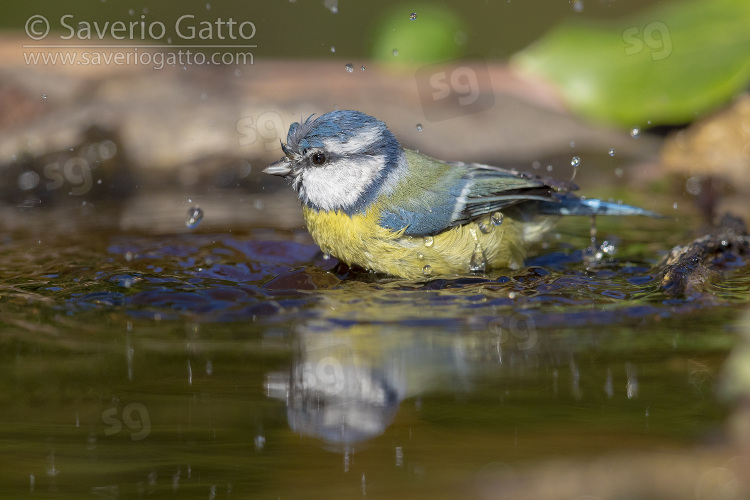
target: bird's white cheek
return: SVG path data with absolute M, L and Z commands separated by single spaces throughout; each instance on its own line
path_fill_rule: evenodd
M 321 167 L 310 168 L 304 173 L 303 182 L 305 195 L 310 202 L 325 210 L 334 210 L 340 208 L 348 208 L 355 204 L 371 185 L 382 167 L 382 157 L 361 157 L 355 162 L 343 160 Z

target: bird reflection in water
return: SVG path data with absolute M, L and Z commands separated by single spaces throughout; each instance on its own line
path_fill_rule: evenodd
M 382 363 L 376 365 L 366 351 L 357 351 L 341 336 L 316 333 L 305 336 L 301 341 L 299 354 L 290 373 L 276 372 L 268 376 L 268 396 L 286 401 L 288 422 L 293 431 L 320 439 L 329 444 L 347 445 L 362 442 L 381 435 L 394 420 L 406 388 L 402 359 L 391 357 L 382 357 Z
M 284 401 L 287 406 L 288 423 L 292 430 L 324 441 L 331 448 L 345 453 L 351 445 L 367 441 L 383 434 L 394 419 L 403 400 L 439 386 L 450 387 L 450 381 L 457 381 L 466 388 L 466 366 L 463 349 L 457 348 L 454 341 L 441 342 L 424 331 L 417 335 L 401 330 L 358 325 L 350 328 L 337 328 L 329 323 L 322 322 L 327 324 L 305 329 L 299 336 L 299 350 L 290 372 L 275 372 L 267 375 L 267 392 L 270 397 Z

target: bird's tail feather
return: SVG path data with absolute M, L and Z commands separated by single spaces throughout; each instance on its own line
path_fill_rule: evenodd
M 606 202 L 596 199 L 584 199 L 573 196 L 567 196 L 555 201 L 537 201 L 538 213 L 542 215 L 580 215 L 584 216 L 599 215 L 640 215 L 654 217 L 662 217 L 654 212 L 637 207 L 618 203 Z

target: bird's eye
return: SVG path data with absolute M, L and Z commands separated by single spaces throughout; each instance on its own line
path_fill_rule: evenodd
M 326 158 L 325 154 L 318 152 L 313 154 L 311 158 L 314 165 L 321 165 L 325 163 L 326 162 Z

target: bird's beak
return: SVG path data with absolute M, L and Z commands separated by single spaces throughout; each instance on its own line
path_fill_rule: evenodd
M 283 157 L 278 161 L 270 165 L 263 170 L 263 172 L 269 174 L 278 176 L 285 177 L 291 174 L 292 170 L 291 163 L 288 157 Z

